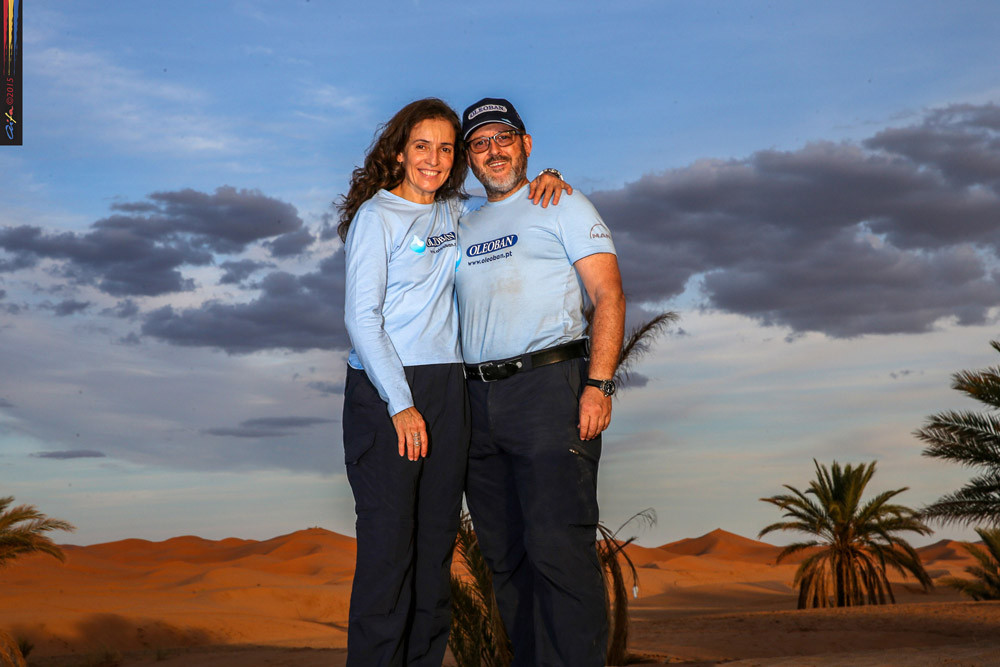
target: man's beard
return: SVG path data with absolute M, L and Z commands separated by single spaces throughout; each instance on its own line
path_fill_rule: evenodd
M 507 195 L 524 181 L 526 177 L 526 168 L 527 156 L 522 145 L 510 160 L 512 166 L 505 177 L 496 177 L 485 168 L 481 170 L 477 162 L 471 161 L 471 168 L 475 176 L 483 185 L 489 198 Z M 489 162 L 497 158 L 508 159 L 506 155 L 491 155 L 485 162 Z

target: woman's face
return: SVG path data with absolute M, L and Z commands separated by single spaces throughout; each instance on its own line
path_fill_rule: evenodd
M 403 151 L 397 155 L 397 160 L 404 166 L 404 181 L 391 192 L 408 200 L 420 203 L 433 203 L 434 193 L 447 181 L 453 165 L 455 150 L 455 133 L 451 123 L 443 119 L 426 119 L 418 123 L 412 128 Z

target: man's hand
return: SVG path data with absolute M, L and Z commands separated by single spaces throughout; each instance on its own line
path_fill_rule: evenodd
M 551 173 L 542 173 L 529 183 L 529 197 L 536 205 L 541 201 L 542 208 L 546 208 L 548 204 L 558 205 L 563 190 L 566 190 L 568 194 L 572 195 L 573 191 L 572 187 Z
M 428 437 L 425 422 L 422 416 L 416 408 L 411 406 L 393 415 L 391 419 L 396 430 L 398 438 L 398 452 L 401 457 L 407 456 L 412 462 L 421 457 L 426 457 L 428 453 Z
M 579 403 L 580 407 L 578 428 L 581 440 L 590 440 L 596 437 L 608 427 L 611 419 L 612 401 L 611 397 L 606 397 L 600 389 L 590 386 L 586 386 L 581 395 Z

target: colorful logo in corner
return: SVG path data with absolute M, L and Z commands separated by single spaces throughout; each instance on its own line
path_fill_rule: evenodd
M 421 254 L 425 252 L 427 245 L 425 242 L 415 235 L 413 235 L 409 246 L 411 250 L 418 254 Z
M 0 134 L 0 145 L 22 145 L 21 111 L 22 107 L 22 71 L 23 67 L 22 46 L 22 0 L 0 0 L 2 7 L 3 52 L 2 77 L 3 100 L 2 109 L 3 130 Z

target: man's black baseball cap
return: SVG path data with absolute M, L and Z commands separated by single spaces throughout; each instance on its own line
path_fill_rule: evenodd
M 464 112 L 462 118 L 462 132 L 463 140 L 467 139 L 472 132 L 480 126 L 492 123 L 504 123 L 524 134 L 525 126 L 515 108 L 508 100 L 500 98 L 485 98 L 469 106 Z

